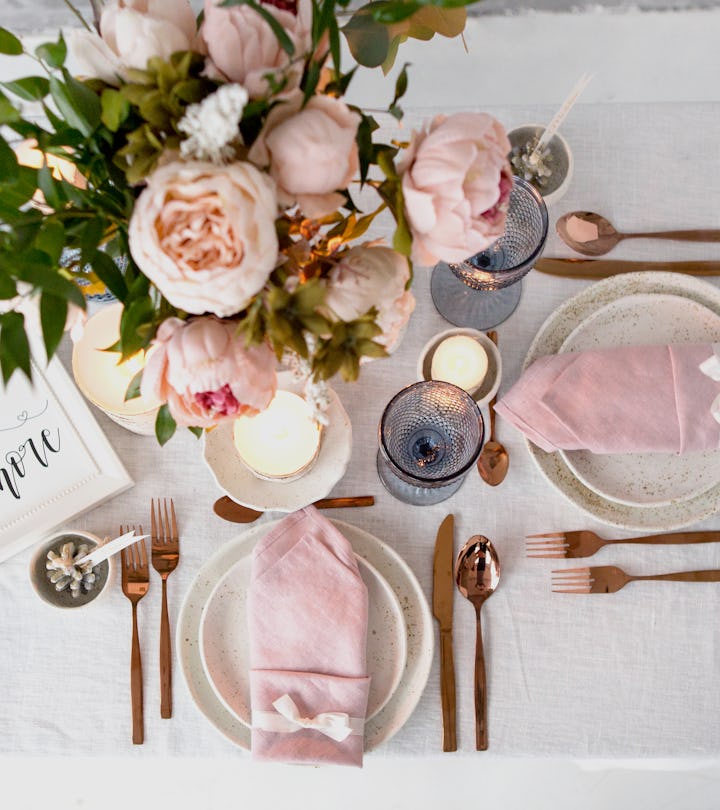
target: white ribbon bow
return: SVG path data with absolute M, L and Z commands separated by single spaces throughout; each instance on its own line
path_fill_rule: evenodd
M 304 728 L 315 730 L 338 742 L 342 742 L 352 734 L 362 734 L 364 722 L 362 718 L 351 718 L 348 714 L 340 712 L 322 712 L 313 717 L 302 717 L 297 706 L 289 695 L 285 694 L 273 702 L 272 706 L 276 709 L 277 714 L 269 712 L 253 712 L 253 725 L 257 728 L 267 731 L 283 733 L 291 733 Z
M 705 375 L 716 381 L 720 382 L 720 343 L 712 343 L 713 353 L 707 360 L 702 362 L 699 366 L 700 371 Z M 720 393 L 711 404 L 711 414 L 716 421 L 720 423 Z

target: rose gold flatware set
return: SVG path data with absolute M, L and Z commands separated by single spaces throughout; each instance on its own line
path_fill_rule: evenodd
M 486 750 L 488 745 L 487 700 L 487 684 L 480 618 L 481 607 L 499 584 L 500 566 L 496 551 L 488 539 L 480 535 L 472 536 L 459 552 L 453 564 L 454 517 L 451 513 L 443 520 L 437 535 L 433 566 L 433 585 L 432 608 L 439 625 L 440 646 L 441 698 L 443 729 L 443 751 L 457 751 L 456 726 L 456 699 L 452 633 L 453 619 L 453 599 L 455 587 L 472 603 L 476 613 L 476 648 L 474 678 L 474 695 L 476 726 L 476 750 Z
M 172 717 L 172 661 L 169 618 L 167 602 L 167 579 L 179 562 L 179 538 L 173 499 L 151 499 L 151 555 L 152 565 L 162 579 L 162 595 L 160 633 L 160 664 L 161 718 Z M 121 583 L 123 592 L 132 604 L 132 633 L 130 681 L 131 685 L 132 737 L 133 744 L 142 744 L 144 740 L 143 678 L 138 625 L 137 604 L 148 593 L 150 581 L 148 556 L 145 540 L 141 540 L 121 550 Z M 121 534 L 136 527 L 121 527 Z M 142 534 L 142 527 L 137 527 L 136 534 Z
M 592 531 L 582 530 L 531 535 L 526 538 L 526 550 L 528 558 L 571 559 L 593 556 L 603 546 L 621 544 L 656 545 L 675 545 L 720 542 L 720 532 L 706 531 L 697 531 L 666 533 L 629 538 L 605 540 Z M 615 593 L 631 581 L 643 581 L 720 582 L 720 570 L 689 571 L 648 575 L 631 575 L 616 566 L 595 566 L 552 570 L 552 590 L 556 593 L 586 594 Z

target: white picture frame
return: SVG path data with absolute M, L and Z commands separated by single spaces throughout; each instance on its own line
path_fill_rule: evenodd
M 100 428 L 82 396 L 59 360 L 53 359 L 46 366 L 32 359 L 33 384 L 21 373 L 17 371 L 5 386 L 0 386 L 0 563 L 36 542 L 58 526 L 132 486 L 134 482 Z

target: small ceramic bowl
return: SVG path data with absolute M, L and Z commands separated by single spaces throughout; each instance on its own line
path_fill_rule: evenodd
M 425 344 L 418 360 L 417 371 L 418 380 L 430 380 L 433 356 L 440 343 L 449 337 L 457 335 L 468 336 L 478 341 L 486 351 L 488 359 L 488 368 L 485 378 L 479 387 L 472 395 L 479 407 L 485 405 L 494 397 L 498 390 L 502 379 L 502 361 L 500 353 L 496 346 L 484 332 L 468 328 L 453 328 L 442 332 L 436 335 Z
M 550 166 L 552 172 L 543 186 L 537 184 L 534 180 L 530 180 L 531 184 L 539 191 L 547 204 L 555 203 L 565 194 L 568 189 L 573 176 L 574 164 L 572 153 L 566 140 L 557 132 L 550 141 L 547 147 L 552 159 Z M 513 148 L 522 146 L 537 139 L 546 128 L 540 124 L 527 124 L 512 130 L 507 135 Z
M 64 543 L 71 541 L 77 545 L 84 544 L 91 550 L 102 543 L 101 539 L 95 535 L 87 532 L 68 529 L 56 533 L 44 541 L 37 549 L 31 560 L 29 573 L 32 586 L 40 598 L 48 604 L 61 608 L 79 608 L 96 601 L 106 589 L 111 578 L 113 557 L 100 563 L 92 570 L 96 576 L 96 581 L 91 589 L 74 598 L 69 590 L 57 591 L 47 576 L 46 562 L 48 551 L 53 550 L 59 554 Z

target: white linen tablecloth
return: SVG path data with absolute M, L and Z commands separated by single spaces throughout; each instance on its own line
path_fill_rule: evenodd
M 709 584 L 632 584 L 616 595 L 577 597 L 550 594 L 550 569 L 568 564 L 524 558 L 524 536 L 528 533 L 592 527 L 606 537 L 630 536 L 587 517 L 550 486 L 532 462 L 519 434 L 498 420 L 499 438 L 510 449 L 510 473 L 503 485 L 493 490 L 472 473 L 458 494 L 442 504 L 421 509 L 397 502 L 382 488 L 375 471 L 377 425 L 385 404 L 399 388 L 414 381 L 420 347 L 434 334 L 450 326 L 436 313 L 429 295 L 429 270 L 417 267 L 414 288 L 418 304 L 402 344 L 391 359 L 365 365 L 357 385 L 334 384 L 354 424 L 351 467 L 333 495 L 375 494 L 374 508 L 336 511 L 328 515 L 356 524 L 392 545 L 410 564 L 430 598 L 436 528 L 449 511 L 456 515 L 456 549 L 473 533 L 491 537 L 503 562 L 502 586 L 482 610 L 488 675 L 490 754 L 518 756 L 554 756 L 597 759 L 663 758 L 686 763 L 720 755 L 720 625 L 720 586 Z M 139 607 L 145 686 L 146 745 L 132 747 L 129 690 L 131 608 L 120 588 L 118 570 L 107 593 L 89 609 L 65 612 L 44 605 L 31 590 L 27 575 L 29 549 L 0 565 L 0 753 L 24 754 L 230 756 L 249 762 L 249 758 L 220 735 L 195 708 L 176 660 L 173 720 L 160 720 L 158 659 L 160 578 L 151 570 L 151 589 Z M 720 226 L 719 104 L 576 106 L 563 129 L 575 156 L 575 176 L 569 193 L 550 211 L 552 226 L 559 213 L 578 208 L 603 212 L 622 229 Z M 183 430 L 164 448 L 124 430 L 96 411 L 97 418 L 137 485 L 73 523 L 101 535 L 114 533 L 122 522 L 149 525 L 149 498 L 174 496 L 181 535 L 182 562 L 168 583 L 171 622 L 174 627 L 182 600 L 200 564 L 244 527 L 224 522 L 212 513 L 212 503 L 220 494 L 201 458 L 201 443 Z M 520 307 L 498 330 L 504 364 L 503 393 L 517 377 L 531 340 L 551 311 L 588 282 L 555 279 L 534 271 L 525 279 Z M 637 573 L 720 567 L 720 546 L 604 549 L 590 564 L 617 564 Z M 426 690 L 408 724 L 372 757 L 439 754 L 442 745 L 437 655 Z M 474 749 L 473 668 L 475 633 L 473 608 L 458 596 L 454 605 L 459 747 L 468 753 Z M 718 247 L 636 242 L 618 247 L 612 258 L 717 257 Z M 553 109 L 490 109 L 509 128 L 522 123 L 548 120 Z M 545 255 L 569 255 L 552 233 Z M 407 114 L 404 134 L 425 115 L 420 110 Z M 720 515 L 696 526 L 720 530 Z

